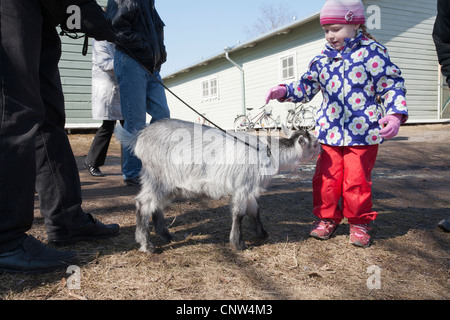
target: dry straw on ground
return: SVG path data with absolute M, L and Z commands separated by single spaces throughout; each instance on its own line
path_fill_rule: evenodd
M 262 221 L 270 236 L 266 242 L 256 241 L 244 220 L 244 230 L 249 249 L 238 253 L 227 243 L 231 224 L 227 198 L 218 201 L 177 199 L 166 212 L 166 221 L 175 238 L 174 242 L 166 244 L 153 237 L 161 249 L 160 253 L 151 255 L 140 252 L 134 240 L 134 198 L 138 189 L 121 186 L 120 153 L 118 144 L 113 139 L 106 165 L 102 169 L 108 176 L 99 179 L 90 176 L 82 166 L 93 135 L 71 135 L 70 139 L 79 165 L 84 197 L 83 207 L 105 223 L 120 223 L 122 230 L 119 237 L 107 240 L 80 243 L 70 248 L 78 252 L 82 262 L 80 266 L 80 289 L 71 290 L 66 286 L 69 275 L 64 272 L 36 276 L 0 274 L 0 299 L 71 299 L 75 300 L 134 299 L 186 300 L 197 299 L 253 299 L 258 300 L 331 299 L 450 299 L 449 252 L 449 234 L 439 230 L 436 226 L 441 219 L 450 218 L 450 195 L 447 188 L 450 178 L 450 125 L 403 126 L 399 137 L 381 146 L 377 164 L 373 174 L 374 186 L 374 207 L 379 213 L 373 246 L 364 250 L 348 244 L 348 224 L 343 223 L 333 238 L 323 242 L 308 238 L 308 231 L 314 218 L 311 213 L 312 200 L 311 183 L 315 162 L 309 163 L 293 174 L 278 175 L 260 200 Z M 30 232 L 42 241 L 47 241 L 36 199 L 35 222 Z M 371 274 L 366 272 L 370 266 L 380 267 L 380 289 L 369 289 L 367 283 Z

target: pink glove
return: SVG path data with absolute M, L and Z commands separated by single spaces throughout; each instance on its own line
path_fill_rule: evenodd
M 271 88 L 268 92 L 266 96 L 266 104 L 268 104 L 270 100 L 279 99 L 283 98 L 286 96 L 287 90 L 285 86 L 283 85 L 279 85 L 279 86 Z
M 379 132 L 381 137 L 385 139 L 392 139 L 398 134 L 401 123 L 403 116 L 402 114 L 390 114 L 379 120 L 379 124 L 383 127 L 382 128 Z

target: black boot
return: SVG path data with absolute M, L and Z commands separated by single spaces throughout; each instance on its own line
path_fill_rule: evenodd
M 69 232 L 66 234 L 48 235 L 48 243 L 57 246 L 64 246 L 68 245 L 73 244 L 80 241 L 85 241 L 103 239 L 114 237 L 118 235 L 120 231 L 120 226 L 117 224 L 111 224 L 105 225 L 88 213 L 86 213 L 89 221 L 87 224 L 80 228 Z
M 104 177 L 104 175 L 101 170 L 97 167 L 94 167 L 85 163 L 85 166 L 86 168 L 92 176 L 97 177 Z
M 22 273 L 35 274 L 52 272 L 54 271 L 67 269 L 68 266 L 75 265 L 79 262 L 76 252 L 72 251 L 63 252 L 47 246 L 36 239 L 32 236 L 27 236 L 22 244 L 11 250 L 0 254 L 0 272 L 13 273 Z

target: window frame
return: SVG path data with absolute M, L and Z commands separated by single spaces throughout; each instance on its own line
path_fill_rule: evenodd
M 218 76 L 216 75 L 206 78 L 205 78 L 200 82 L 201 92 L 201 101 L 207 101 L 218 100 L 219 98 L 219 83 Z M 213 83 L 215 83 L 215 86 L 212 86 Z
M 279 78 L 280 82 L 290 82 L 296 79 L 297 75 L 297 53 L 295 52 L 287 52 L 282 55 L 279 56 Z M 290 66 L 285 67 L 283 66 L 283 62 L 289 59 L 292 58 L 292 65 Z M 284 77 L 284 71 L 289 69 L 287 68 L 292 68 L 292 75 L 288 75 L 287 77 Z

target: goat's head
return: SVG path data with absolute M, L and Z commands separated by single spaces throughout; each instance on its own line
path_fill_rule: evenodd
M 294 151 L 298 156 L 298 160 L 302 163 L 309 161 L 318 156 L 322 151 L 321 146 L 316 137 L 307 130 L 291 130 L 282 124 L 282 131 L 287 137 L 283 144 L 285 148 L 290 148 L 296 150 Z

